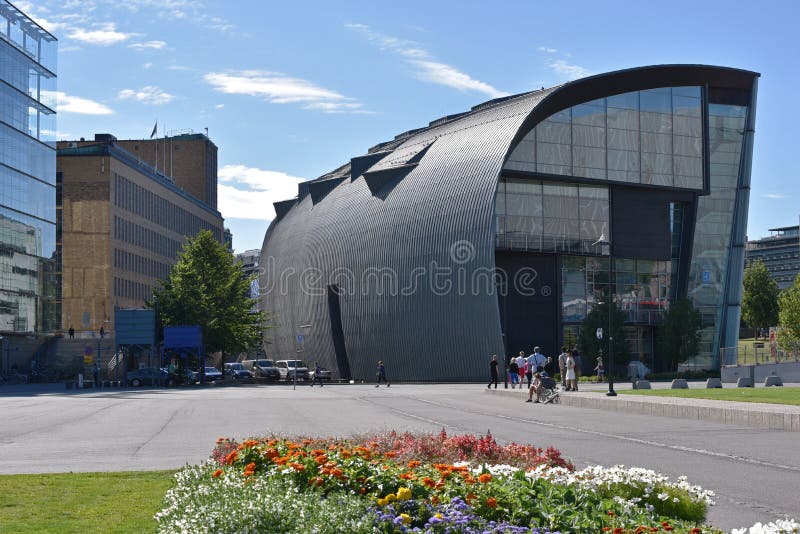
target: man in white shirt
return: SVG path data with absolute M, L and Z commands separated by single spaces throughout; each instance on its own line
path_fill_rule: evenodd
M 524 351 L 520 351 L 518 356 L 515 361 L 516 361 L 520 378 L 520 384 L 524 383 L 525 376 L 524 372 L 526 360 L 525 356 Z

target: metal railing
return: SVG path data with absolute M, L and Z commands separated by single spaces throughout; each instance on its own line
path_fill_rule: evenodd
M 720 348 L 720 360 L 723 365 L 755 365 L 775 363 L 779 363 L 796 362 L 800 361 L 800 350 L 785 351 L 771 345 L 766 339 L 763 343 L 756 342 L 751 346 L 747 344 L 730 347 L 726 347 Z

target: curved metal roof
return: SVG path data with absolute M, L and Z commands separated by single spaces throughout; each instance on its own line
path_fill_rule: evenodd
M 431 122 L 430 126 L 401 134 L 394 140 L 374 146 L 369 153 L 316 180 L 337 179 L 316 204 L 303 183 L 297 201 L 280 203 L 281 215 L 268 227 L 262 250 L 261 267 L 262 307 L 274 313 L 267 336 L 273 344 L 268 349 L 278 357 L 295 353 L 297 335 L 304 335 L 305 358 L 337 370 L 329 310 L 328 286 L 339 286 L 342 328 L 353 378 L 372 378 L 377 360 L 385 361 L 389 375 L 409 380 L 471 380 L 484 377 L 490 356 L 504 353 L 497 299 L 491 278 L 495 263 L 493 215 L 496 190 L 503 163 L 519 139 L 551 110 L 615 93 L 696 80 L 734 86 L 758 74 L 716 67 L 671 65 L 619 71 L 482 104 L 465 113 Z

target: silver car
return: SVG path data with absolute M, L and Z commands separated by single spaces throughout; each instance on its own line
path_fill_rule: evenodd
M 301 360 L 280 360 L 276 362 L 276 366 L 280 374 L 280 379 L 284 380 L 309 380 L 309 373 L 308 368 L 305 362 Z

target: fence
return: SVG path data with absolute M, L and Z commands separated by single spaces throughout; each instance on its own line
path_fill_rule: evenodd
M 763 342 L 765 343 L 743 344 L 731 347 L 720 348 L 720 360 L 723 365 L 754 365 L 771 363 L 800 362 L 800 351 L 797 349 L 790 351 L 785 351 L 770 345 L 768 341 Z

